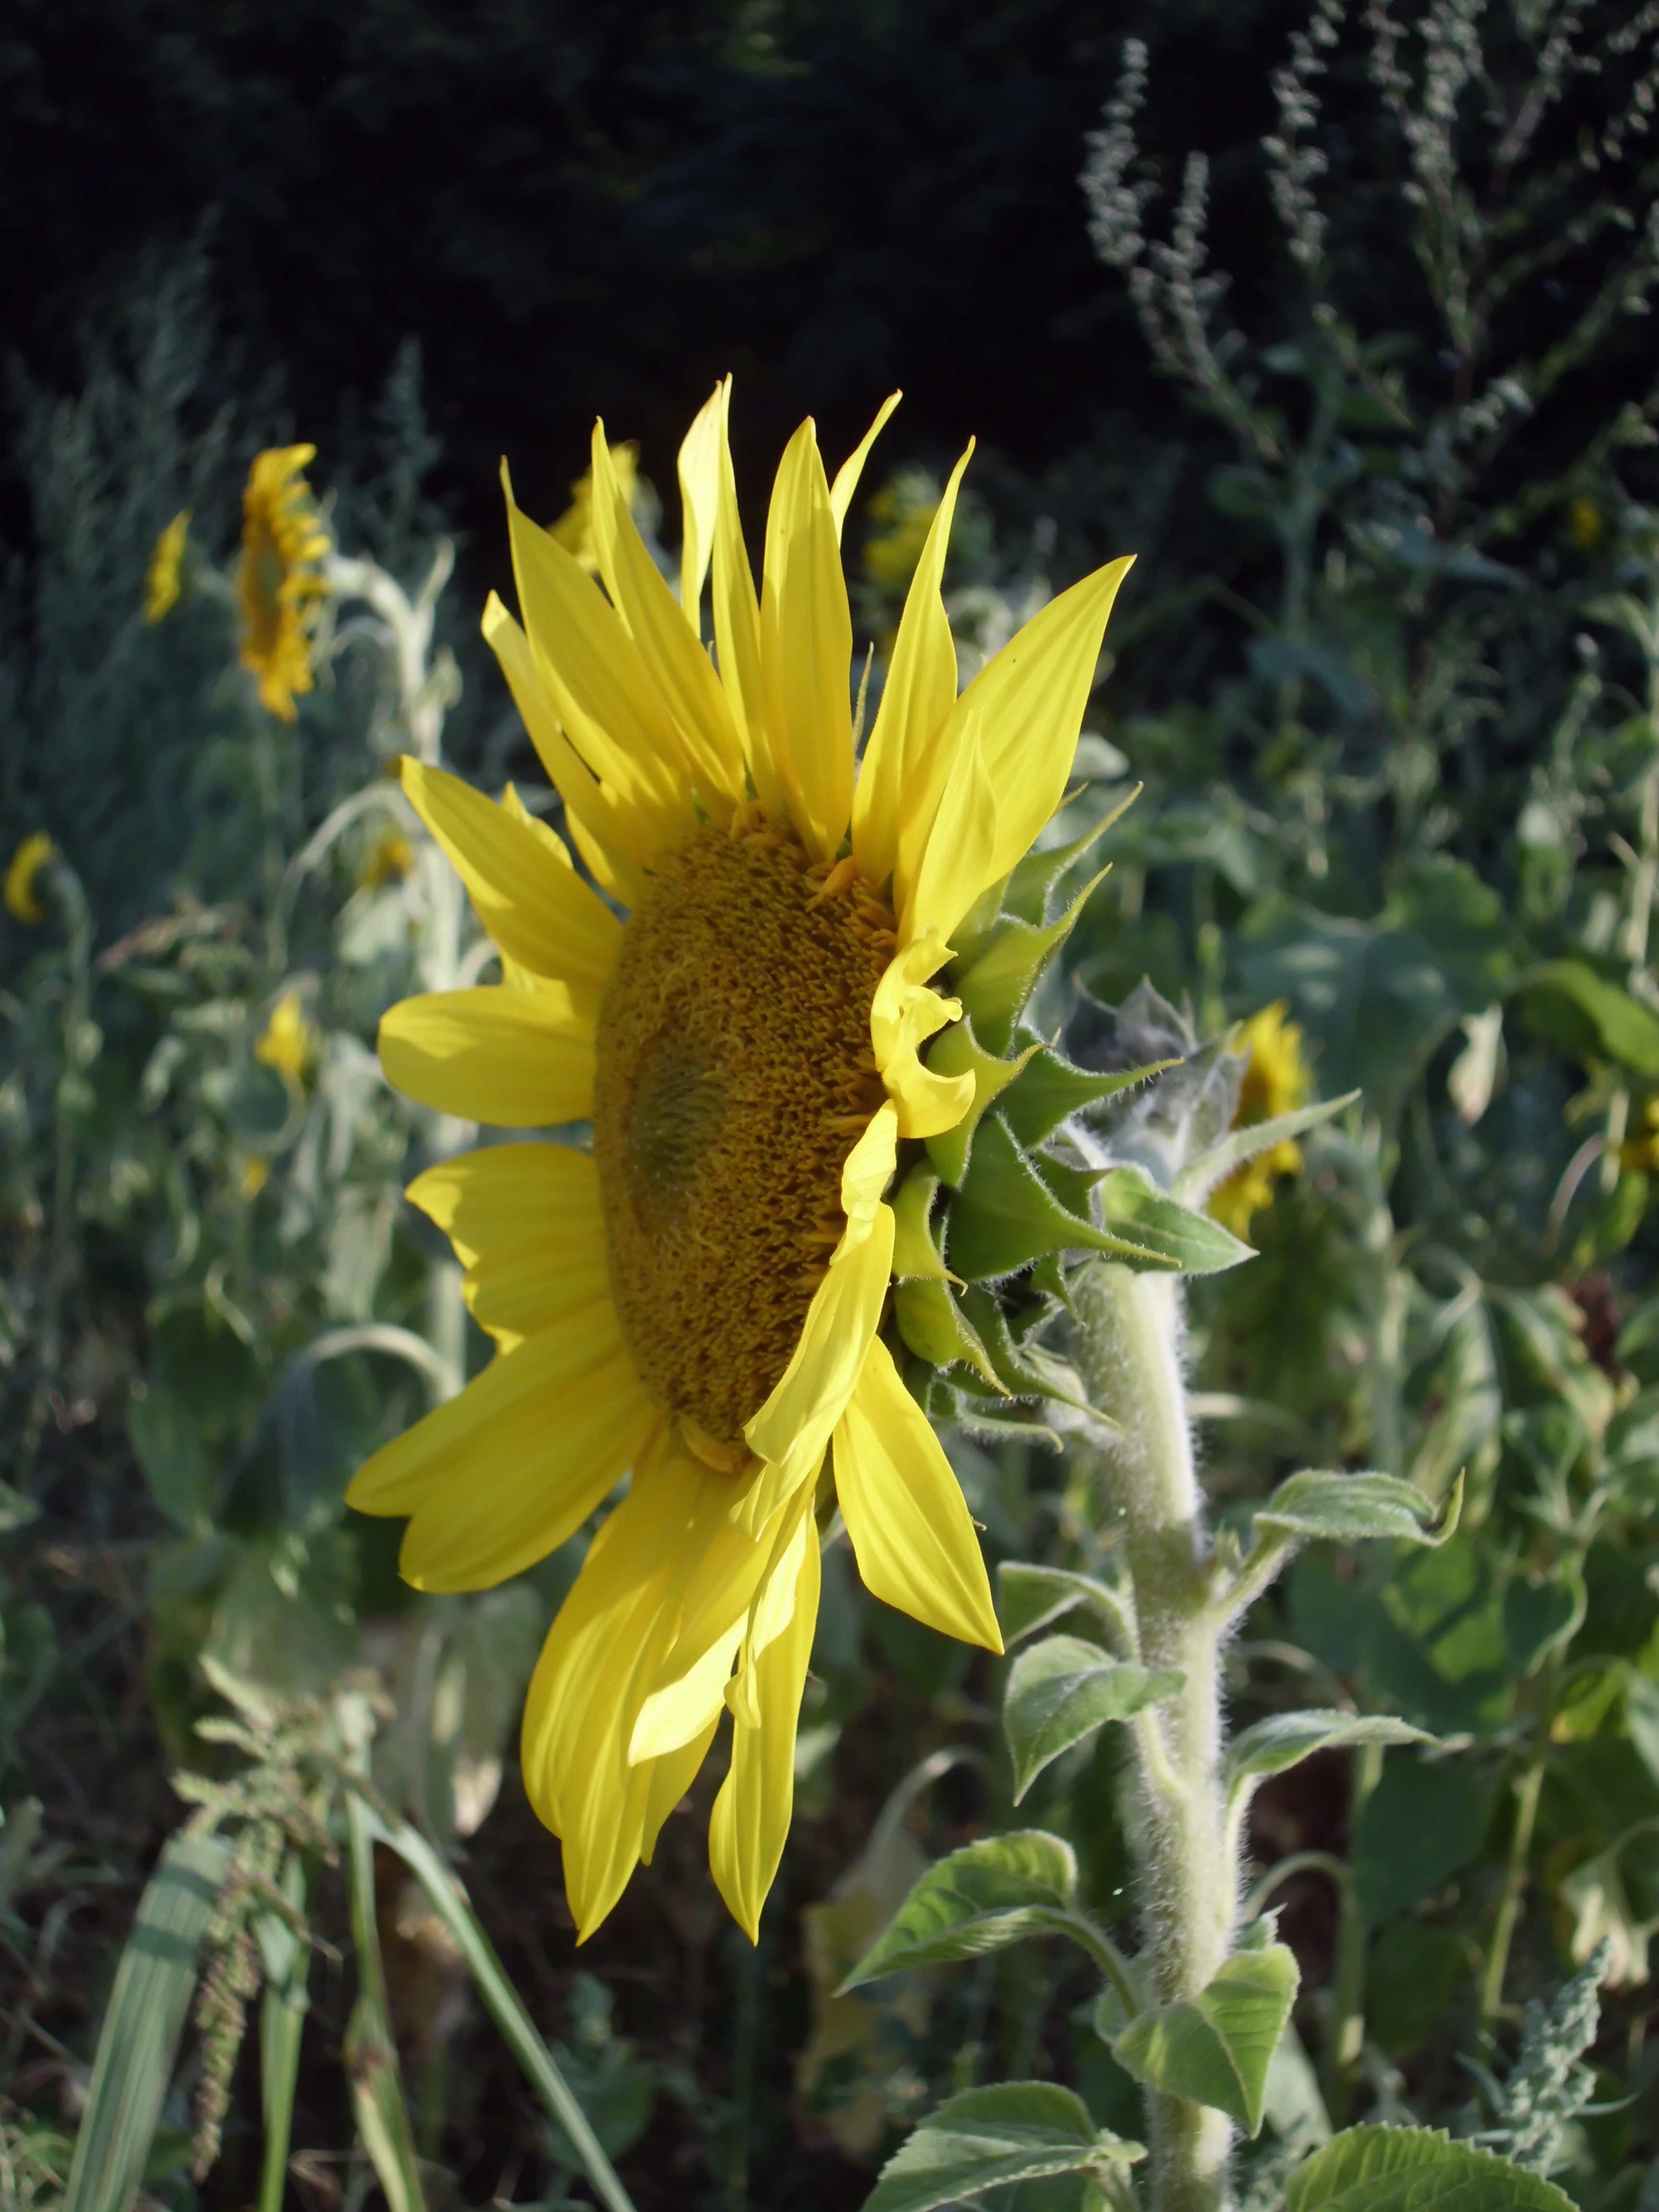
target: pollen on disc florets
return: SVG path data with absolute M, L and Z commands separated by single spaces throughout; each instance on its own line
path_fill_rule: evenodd
M 813 864 L 794 833 L 751 804 L 738 807 L 729 826 L 708 824 L 659 862 L 629 921 L 598 1024 L 594 1135 L 613 1293 L 627 1343 L 647 1388 L 702 1458 L 736 1474 L 749 1463 L 742 1431 L 783 1375 L 845 1222 L 839 1192 L 844 1162 L 884 1096 L 871 1046 L 871 1001 L 896 945 L 894 917 L 846 862 Z

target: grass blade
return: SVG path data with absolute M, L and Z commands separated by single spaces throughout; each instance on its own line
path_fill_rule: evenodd
M 347 1797 L 351 1919 L 358 1976 L 358 1996 L 347 2027 L 343 2056 L 358 2130 L 392 2212 L 426 2212 L 413 2131 L 403 2095 L 395 2042 L 392 2032 L 378 1929 L 370 1814 L 355 1790 Z

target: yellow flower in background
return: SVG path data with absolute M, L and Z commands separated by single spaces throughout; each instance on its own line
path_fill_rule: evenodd
M 594 536 L 592 479 L 591 471 L 570 483 L 571 504 L 550 529 L 551 538 L 595 577 L 600 574 L 600 562 Z M 638 443 L 630 441 L 611 448 L 612 469 L 620 495 L 631 515 L 638 476 Z
M 415 864 L 414 845 L 407 837 L 396 834 L 387 834 L 378 839 L 365 855 L 358 869 L 356 879 L 359 889 L 378 889 L 408 877 Z
M 911 471 L 872 496 L 866 509 L 869 517 L 884 526 L 866 538 L 862 556 L 865 568 L 877 581 L 891 592 L 902 591 L 915 573 L 939 505 L 937 496 L 918 496 L 919 480 Z
M 244 493 L 244 527 L 234 584 L 242 621 L 240 662 L 257 679 L 262 704 L 283 720 L 295 719 L 295 699 L 313 688 L 310 634 L 329 585 L 316 566 L 332 545 L 302 471 L 315 455 L 313 445 L 267 450 L 255 458 Z
M 299 991 L 290 988 L 281 993 L 253 1048 L 254 1057 L 294 1085 L 302 1085 L 316 1060 L 316 1035 L 305 1016 Z
M 1300 1026 L 1287 1021 L 1288 1006 L 1280 1000 L 1256 1013 L 1243 1024 L 1233 1050 L 1249 1054 L 1232 1127 L 1251 1126 L 1296 1109 L 1308 1100 L 1311 1086 Z M 1293 1139 L 1282 1139 L 1234 1172 L 1215 1189 L 1209 1202 L 1210 1213 L 1240 1238 L 1245 1237 L 1252 1217 L 1270 1204 L 1278 1179 L 1299 1170 L 1304 1156 Z
M 1606 522 L 1600 506 L 1595 498 L 1582 493 L 1573 498 L 1569 506 L 1569 531 L 1574 543 L 1582 551 L 1594 551 L 1600 545 L 1606 533 Z
M 1625 1169 L 1650 1173 L 1659 1171 L 1659 1092 L 1648 1097 L 1620 1148 L 1620 1163 Z
M 245 1200 L 251 1200 L 258 1195 L 269 1181 L 270 1164 L 264 1158 L 256 1154 L 242 1154 L 238 1156 L 235 1181 L 239 1194 Z
M 39 925 L 46 920 L 46 909 L 39 896 L 36 884 L 42 869 L 55 857 L 57 849 L 52 838 L 45 831 L 36 831 L 19 842 L 4 874 L 3 900 L 6 908 L 18 922 L 32 927 Z
M 957 657 L 939 589 L 964 453 L 927 535 L 861 767 L 856 769 L 850 708 L 853 636 L 838 539 L 866 453 L 891 403 L 831 484 L 809 419 L 787 445 L 773 488 L 758 593 L 742 538 L 727 433 L 728 380 L 700 412 L 679 454 L 684 542 L 678 600 L 637 532 L 600 425 L 593 434 L 592 526 L 603 592 L 569 551 L 507 501 L 522 627 L 493 596 L 483 623 L 585 864 L 627 921 L 579 876 L 560 837 L 523 809 L 406 758 L 404 788 L 459 872 L 502 956 L 503 983 L 405 1000 L 384 1018 L 379 1047 L 390 1080 L 435 1110 L 511 1129 L 591 1121 L 592 1151 L 547 1141 L 496 1145 L 428 1170 L 409 1194 L 450 1236 L 495 1358 L 464 1392 L 373 1457 L 348 1493 L 359 1510 L 410 1516 L 400 1564 L 416 1588 L 453 1592 L 496 1584 L 568 1540 L 631 1473 L 546 1641 L 523 1718 L 522 1764 L 531 1802 L 562 1841 L 567 1895 L 584 1940 L 612 1908 L 731 1713 L 731 1760 L 710 1820 L 710 1863 L 726 1903 L 754 1937 L 792 1812 L 793 1740 L 819 1597 L 819 1520 L 839 1504 L 864 1582 L 876 1595 L 952 1637 L 1001 1648 L 980 1547 L 955 1474 L 881 1334 L 896 1224 L 886 1195 L 901 1144 L 953 1127 L 972 1103 L 973 1079 L 930 1071 L 921 1049 L 961 1009 L 928 988 L 969 908 L 1024 855 L 1062 798 L 1122 560 L 1056 599 L 957 696 Z M 700 606 L 711 562 L 718 670 L 701 642 Z
M 177 603 L 180 596 L 182 568 L 191 510 L 186 509 L 176 515 L 158 537 L 146 574 L 143 617 L 149 625 L 161 623 Z

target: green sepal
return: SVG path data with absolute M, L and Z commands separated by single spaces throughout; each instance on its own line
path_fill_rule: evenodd
M 1200 1274 L 1222 1272 L 1255 1256 L 1255 1250 L 1207 1213 L 1194 1210 L 1158 1189 L 1139 1167 L 1125 1165 L 1113 1169 L 1100 1181 L 1097 1195 L 1105 1222 L 1136 1239 L 1137 1245 L 1185 1273 Z
M 972 1324 L 967 1321 L 944 1279 L 915 1279 L 896 1283 L 893 1291 L 894 1316 L 902 1340 L 911 1352 L 939 1370 L 965 1362 L 1004 1398 L 1013 1395 L 1004 1384 Z
M 1070 933 L 1085 902 L 1108 871 L 1103 868 L 1089 882 L 1053 923 L 1037 926 L 1016 917 L 1005 920 L 978 957 L 962 973 L 953 975 L 951 987 L 984 1042 L 1000 1054 L 1010 1049 L 1016 1024 L 1048 963 Z
M 1034 1148 L 1025 1155 L 1053 1196 L 1070 1212 L 1082 1218 L 1092 1218 L 1091 1200 L 1095 1190 L 1111 1170 L 1103 1166 L 1091 1166 Z
M 1094 1411 L 1083 1394 L 1082 1383 L 1073 1370 L 1035 1347 L 1025 1349 L 1016 1343 L 1000 1300 L 982 1285 L 973 1285 L 962 1293 L 962 1314 L 985 1349 L 999 1380 L 1012 1395 L 1051 1399 L 1087 1413 Z
M 1362 1094 L 1355 1090 L 1329 1102 L 1322 1102 L 1229 1131 L 1223 1138 L 1188 1163 L 1176 1179 L 1172 1188 L 1178 1198 L 1200 1201 L 1231 1174 L 1283 1141 L 1291 1140 L 1334 1118 L 1358 1100 Z
M 1003 890 L 1001 903 L 1006 913 L 1038 926 L 1048 921 L 1048 902 L 1068 871 L 1123 815 L 1139 795 L 1142 787 L 1137 786 L 1079 838 L 1066 845 L 1028 854 L 1015 866 Z
M 1039 1143 L 1071 1115 L 1153 1077 L 1179 1063 L 1167 1060 L 1129 1070 L 1103 1073 L 1080 1068 L 1045 1046 L 1034 1050 L 1007 1091 L 1000 1110 L 1018 1142 L 1029 1146 Z
M 1001 921 L 1003 897 L 1011 879 L 1005 876 L 981 895 L 951 934 L 955 957 L 959 966 L 969 966 L 990 942 Z
M 973 1102 L 959 1122 L 952 1128 L 926 1139 L 926 1149 L 938 1175 L 953 1188 L 959 1188 L 967 1169 L 974 1133 L 981 1119 L 1000 1093 L 1016 1080 L 1038 1048 L 1035 1042 L 1012 1059 L 986 1050 L 975 1036 L 971 1020 L 965 1017 L 939 1035 L 925 1056 L 931 1072 L 951 1076 L 971 1073 L 975 1085 Z
M 934 1170 L 919 1164 L 907 1176 L 892 1201 L 895 1218 L 895 1237 L 890 1273 L 896 1282 L 914 1279 L 944 1281 L 947 1275 L 929 1219 L 941 1180 Z
M 1110 1253 L 1133 1265 L 1159 1267 L 1172 1265 L 1161 1253 L 1109 1233 L 1066 1207 L 1051 1191 L 999 1115 L 987 1118 L 977 1136 L 969 1173 L 951 1207 L 947 1233 L 947 1261 L 953 1273 L 967 1281 L 987 1280 L 1011 1273 L 1043 1255 L 1074 1247 Z

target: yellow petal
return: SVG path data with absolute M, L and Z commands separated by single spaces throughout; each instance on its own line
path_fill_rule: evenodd
M 464 1285 L 465 1301 L 475 1321 L 499 1340 L 527 1338 L 609 1293 L 610 1276 L 606 1238 L 601 1222 L 587 1225 L 564 1222 L 552 1238 L 489 1254 L 468 1269 Z
M 628 1748 L 631 1764 L 676 1751 L 706 1731 L 717 1720 L 723 1707 L 725 1690 L 745 1624 L 741 1618 L 712 1644 L 684 1673 L 647 1698 L 635 1723 Z
M 599 1299 L 495 1359 L 468 1388 L 374 1455 L 351 1482 L 347 1500 L 360 1512 L 412 1515 L 404 1541 L 401 1571 L 418 1588 L 448 1590 L 485 1588 L 520 1571 L 562 1543 L 597 1508 L 661 1424 L 628 1358 L 609 1299 Z
M 1025 853 L 1059 805 L 1073 762 L 1084 710 L 1092 685 L 1108 616 L 1132 559 L 1124 557 L 1100 569 L 1050 602 L 1003 647 L 965 690 L 905 795 L 904 817 L 925 827 L 927 845 L 942 831 L 941 805 L 952 783 L 960 750 L 975 728 L 987 775 L 997 799 L 995 839 L 974 896 L 1006 875 Z M 902 836 L 900 865 L 915 881 L 926 862 Z
M 874 1595 L 945 1634 L 1000 1652 L 1003 1647 L 980 1545 L 958 1482 L 931 1425 L 907 1389 L 884 1342 L 872 1343 L 858 1385 L 834 1433 L 834 1468 L 837 1497 L 853 1544 L 861 1578 Z
M 701 600 L 712 554 L 719 501 L 720 468 L 720 422 L 724 405 L 723 387 L 718 385 L 693 422 L 678 451 L 678 472 L 682 500 L 683 523 L 679 588 L 680 603 L 693 635 L 701 639 Z
M 742 529 L 729 442 L 729 412 L 731 379 L 721 383 L 719 426 L 719 492 L 713 559 L 713 615 L 720 674 L 743 739 L 747 763 L 758 799 L 771 811 L 781 811 L 783 788 L 773 764 L 762 678 L 761 616 Z
M 582 758 L 635 817 L 647 855 L 692 834 L 696 818 L 690 795 L 690 769 L 670 713 L 654 690 L 624 622 L 579 562 L 519 510 L 507 487 L 510 542 L 525 629 L 536 669 L 568 736 Z
M 772 1462 L 800 1462 L 821 1452 L 857 1381 L 868 1346 L 875 1335 L 890 1274 L 894 1218 L 890 1206 L 878 1204 L 868 1235 L 832 1265 L 815 1291 L 793 1356 L 765 1404 L 746 1425 L 745 1438 L 759 1457 Z
M 489 1253 L 555 1241 L 567 1227 L 585 1237 L 602 1225 L 597 1168 L 590 1154 L 572 1146 L 543 1142 L 492 1146 L 459 1155 L 422 1171 L 404 1194 L 447 1236 L 464 1266 L 470 1267 Z
M 814 859 L 834 858 L 850 817 L 854 778 L 850 690 L 851 624 L 835 522 L 811 417 L 791 439 L 780 465 L 769 513 L 761 611 L 762 665 L 773 756 L 793 824 Z
M 592 435 L 592 477 L 596 540 L 605 582 L 635 641 L 648 678 L 675 723 L 677 739 L 706 804 L 720 798 L 733 804 L 743 795 L 741 748 L 736 727 L 719 678 L 663 575 L 644 545 L 617 478 L 601 423 L 596 423 Z
M 802 1548 L 789 1623 L 755 1662 L 760 1724 L 735 1726 L 732 1764 L 711 1814 L 709 1844 L 711 1870 L 731 1912 L 752 1941 L 757 1941 L 760 1914 L 782 1855 L 792 1814 L 795 1734 L 817 1616 L 820 1586 L 819 1547 L 809 1520 L 808 1540 Z
M 387 1011 L 380 1025 L 379 1052 L 388 1081 L 408 1096 L 441 1112 L 495 1126 L 525 1127 L 557 1124 L 586 1116 L 591 1112 L 594 1066 L 593 1027 L 555 988 L 532 992 L 486 986 L 405 1000 Z
M 551 831 L 537 832 L 459 779 L 405 754 L 401 765 L 404 791 L 464 880 L 483 927 L 505 953 L 538 974 L 587 988 L 594 1006 L 611 974 L 621 942 L 622 924 L 572 867 L 552 861 L 545 843 Z
M 644 884 L 641 865 L 650 842 L 646 827 L 611 793 L 604 788 L 567 739 L 538 673 L 524 632 L 493 591 L 487 599 L 482 628 L 486 641 L 496 655 L 531 740 L 563 804 L 572 835 L 586 865 L 603 888 L 630 904 L 637 902 Z
M 848 1224 L 832 1257 L 832 1264 L 872 1232 L 876 1211 L 896 1169 L 898 1128 L 897 1111 L 890 1101 L 878 1109 L 844 1164 L 840 1199 Z
M 940 594 L 951 528 L 963 474 L 974 449 L 971 441 L 950 477 L 910 584 L 874 723 L 859 774 L 853 812 L 854 851 L 864 876 L 879 886 L 899 867 L 907 802 L 926 788 L 918 780 L 920 768 L 957 698 L 958 670 L 954 639 Z M 909 888 L 902 867 L 894 880 L 895 903 L 902 902 Z M 925 823 L 913 843 L 918 854 L 925 848 Z
M 718 1715 L 701 1735 L 675 1752 L 665 1754 L 648 1763 L 643 1769 L 648 1778 L 641 1829 L 640 1862 L 650 1865 L 662 1826 L 685 1796 L 702 1766 L 718 1727 Z
M 962 1013 L 960 1003 L 927 988 L 925 980 L 948 957 L 948 947 L 937 938 L 921 938 L 902 946 L 883 975 L 872 1005 L 872 1037 L 877 1064 L 896 1111 L 898 1133 L 905 1139 L 921 1139 L 954 1127 L 973 1103 L 975 1081 L 971 1073 L 944 1074 L 927 1067 L 920 1060 L 920 1046 Z
M 875 441 L 901 399 L 902 392 L 896 391 L 883 402 L 871 426 L 858 446 L 838 471 L 830 490 L 830 500 L 838 542 L 866 462 Z
M 1008 871 L 996 866 L 1001 849 L 1000 796 L 986 767 L 981 721 L 975 714 L 967 719 L 918 871 L 900 911 L 901 937 L 929 936 L 946 942 L 981 893 Z

